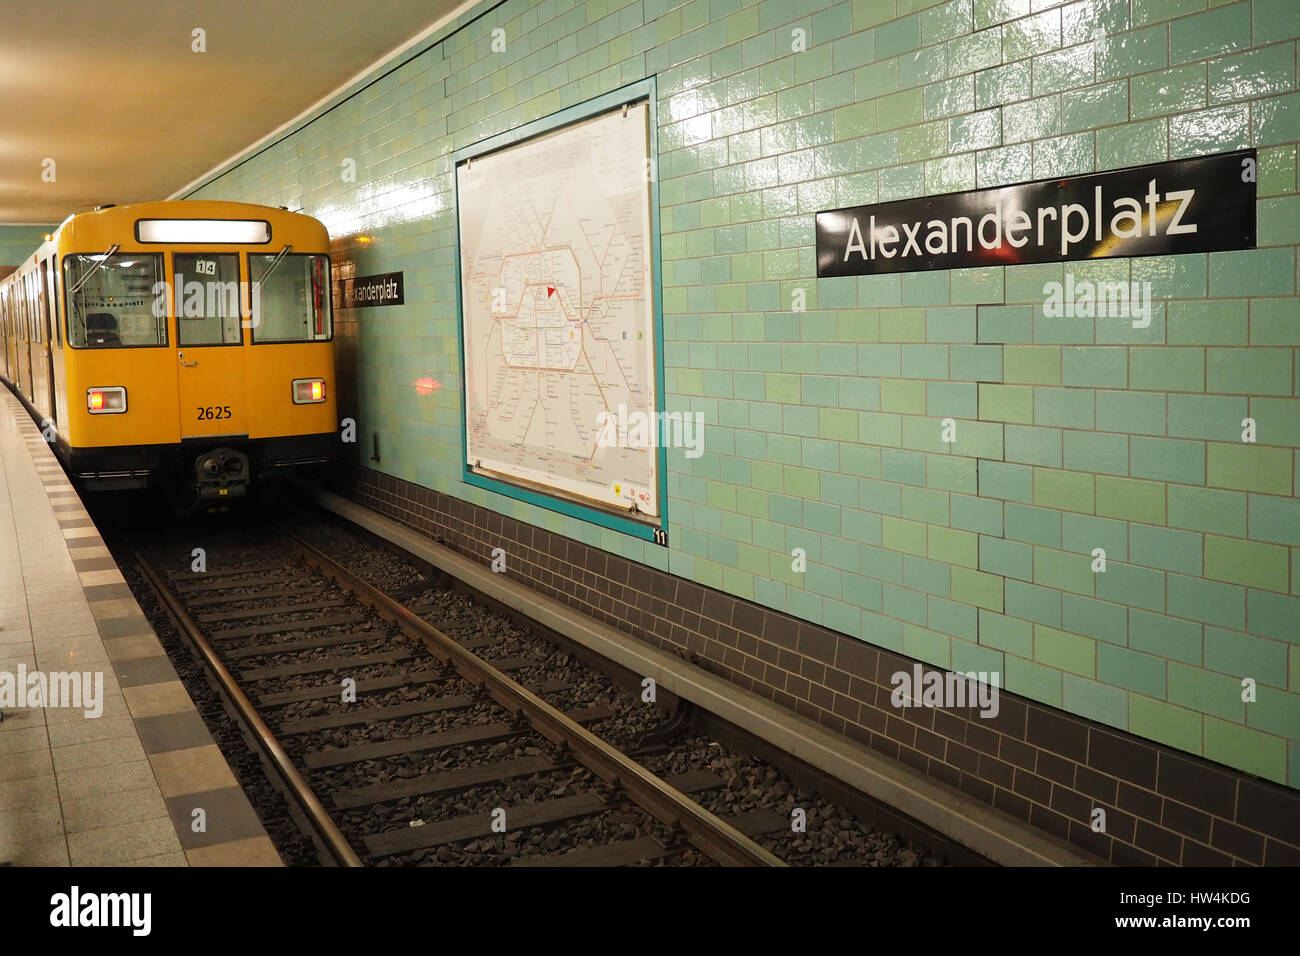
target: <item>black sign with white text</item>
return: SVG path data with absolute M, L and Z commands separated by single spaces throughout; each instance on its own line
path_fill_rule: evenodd
M 1104 258 L 1194 253 L 1254 248 L 1256 240 L 1256 151 L 1252 149 L 1199 158 L 1162 163 L 1103 173 L 825 211 L 816 214 L 817 274 L 819 278 Z
M 338 295 L 336 300 L 338 308 L 356 308 L 404 304 L 403 272 L 347 278 L 338 281 Z

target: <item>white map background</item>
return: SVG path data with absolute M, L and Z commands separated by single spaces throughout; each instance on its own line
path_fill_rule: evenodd
M 468 462 L 479 472 L 535 484 L 622 511 L 658 516 L 657 448 L 600 447 L 601 412 L 655 415 L 655 348 L 649 192 L 645 170 L 649 149 L 649 102 L 643 101 L 623 112 L 620 108 L 457 166 Z

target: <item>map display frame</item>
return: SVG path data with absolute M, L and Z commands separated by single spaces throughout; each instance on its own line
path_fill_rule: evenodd
M 664 391 L 655 83 L 652 77 L 454 152 L 458 329 L 463 389 L 461 427 L 464 482 L 667 546 L 666 456 L 661 428 Z

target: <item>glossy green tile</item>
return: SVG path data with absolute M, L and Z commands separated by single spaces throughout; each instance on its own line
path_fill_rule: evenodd
M 1292 455 L 1288 449 L 1246 444 L 1208 443 L 1207 448 L 1207 482 L 1210 486 L 1277 495 L 1290 494 L 1292 489 Z
M 881 24 L 875 30 L 877 58 L 884 59 L 914 50 L 921 45 L 921 27 L 919 15 L 912 15 Z
M 1032 177 L 1032 164 L 1033 152 L 1031 144 L 1025 143 L 1007 147 L 982 151 L 977 154 L 977 180 L 980 188 L 986 188 L 1028 180 Z
M 1034 469 L 1033 484 L 1033 502 L 1035 506 L 1059 511 L 1064 510 L 1091 513 L 1094 509 L 1094 476 L 1090 473 L 1060 470 L 1040 467 Z
M 1166 397 L 1163 393 L 1149 392 L 1130 392 L 1099 390 L 1096 394 L 1096 427 L 1100 430 L 1133 434 L 1162 435 L 1166 430 Z M 1170 400 L 1177 396 L 1169 396 Z
M 1261 636 L 1274 638 L 1292 643 L 1300 643 L 1300 635 L 1296 632 L 1295 621 L 1300 618 L 1300 599 L 1261 590 L 1249 589 L 1248 597 L 1250 632 Z M 1236 629 L 1243 629 L 1239 624 Z
M 1099 170 L 1115 169 L 1136 165 L 1141 165 L 1165 161 L 1168 157 L 1168 122 L 1164 118 L 1100 129 L 1096 133 L 1097 166 Z
M 1256 146 L 1270 146 L 1282 143 L 1290 143 L 1300 138 L 1300 112 L 1296 111 L 1300 104 L 1300 94 L 1288 94 L 1262 100 L 1255 104 L 1252 112 L 1253 138 Z
M 1138 694 L 1129 694 L 1129 732 L 1136 734 L 1194 754 L 1199 754 L 1203 752 L 1202 733 L 1203 716 L 1199 713 Z
M 1091 570 L 1091 556 L 1063 552 L 1036 546 L 1034 557 L 1034 583 L 1039 586 L 1091 596 L 1095 593 L 1096 576 Z
M 1100 515 L 1153 524 L 1164 524 L 1166 519 L 1166 487 L 1163 483 L 1098 475 L 1096 479 L 1096 512 Z
M 1061 44 L 1061 15 L 1059 9 L 1052 9 L 1006 24 L 1003 28 L 1003 46 L 1004 58 L 1008 60 L 1017 60 L 1059 48 Z
M 1200 665 L 1204 657 L 1203 625 L 1196 622 L 1136 609 L 1129 609 L 1129 643 L 1132 648 L 1164 658 Z
M 1004 430 L 1005 448 L 1005 457 L 1009 461 L 1055 468 L 1060 468 L 1062 460 L 1062 432 L 1058 429 L 1007 425 Z
M 1244 588 L 1229 584 L 1223 584 L 1198 577 L 1191 577 L 1172 573 L 1167 575 L 1167 607 L 1170 614 L 1224 627 L 1239 630 L 1244 628 L 1246 617 L 1245 611 L 1246 605 Z
M 1107 644 L 1099 644 L 1097 648 L 1098 656 L 1097 678 L 1104 684 L 1126 689 L 1151 698 L 1163 699 L 1165 695 L 1165 681 L 1166 661 L 1162 658 Z
M 1213 253 L 1210 257 L 1210 294 L 1217 297 L 1289 295 L 1295 291 L 1295 262 L 1294 249 L 1259 249 L 1240 252 Z
M 1130 25 L 1130 0 L 1087 0 L 1087 2 L 1070 3 L 1062 8 L 1062 30 L 1064 44 L 1069 45 L 1126 31 Z
M 961 567 L 953 567 L 951 574 L 951 598 L 956 601 L 976 606 L 1001 613 L 1003 609 L 1003 584 L 1004 580 L 1001 576 L 989 574 Z
M 1205 361 L 1205 350 L 1198 348 L 1131 348 L 1129 352 L 1129 379 L 1131 387 L 1148 390 L 1196 392 L 1204 391 Z
M 983 30 L 988 27 L 1026 16 L 1031 12 L 1031 0 L 974 0 L 974 25 L 976 30 Z
M 1034 424 L 1067 428 L 1090 429 L 1095 426 L 1095 399 L 1091 389 L 1036 387 L 1034 391 Z
M 1198 14 L 1174 20 L 1170 25 L 1171 62 L 1175 64 L 1229 53 L 1249 46 L 1251 41 L 1251 3 L 1235 2 L 1229 5 Z
M 1060 385 L 1062 357 L 1060 348 L 1048 346 L 1020 346 L 1006 345 L 1003 350 L 1003 366 L 1004 382 L 1012 384 Z
M 1248 407 L 1245 398 L 1170 394 L 1168 398 L 1168 433 L 1172 436 L 1189 438 L 1212 439 L 1223 441 L 1240 441 L 1242 428 L 1241 421 L 1247 415 Z
M 1300 37 L 1300 9 L 1288 0 L 1254 0 L 1253 10 L 1255 37 L 1276 40 Z
M 1297 148 L 1294 144 L 1268 149 L 1260 150 L 1258 154 L 1258 196 L 1268 196 L 1297 192 Z
M 1297 213 L 1300 213 L 1300 197 L 1291 196 L 1283 198 L 1260 200 L 1257 204 L 1257 213 L 1258 243 L 1262 246 L 1300 244 L 1300 227 L 1296 222 Z
M 985 109 L 1028 98 L 1031 94 L 1032 86 L 1032 65 L 1028 60 L 982 71 L 976 74 L 976 108 Z
M 949 0 L 949 2 L 927 8 L 921 11 L 922 44 L 929 45 L 949 40 L 960 35 L 970 33 L 972 25 L 972 0 Z
M 904 163 L 909 163 L 932 158 L 941 155 L 947 151 L 947 123 L 942 120 L 905 128 L 899 131 L 898 138 L 899 160 Z
M 1204 754 L 1206 758 L 1239 767 L 1246 771 L 1279 783 L 1286 782 L 1287 747 L 1285 739 L 1206 715 L 1204 726 Z
M 1290 395 L 1292 391 L 1292 351 L 1288 349 L 1258 347 L 1254 348 L 1210 348 L 1206 350 L 1207 362 L 1207 389 L 1219 393 Z
M 1192 110 L 1206 105 L 1206 68 L 1204 64 L 1192 63 L 1166 70 L 1137 76 L 1130 80 L 1130 96 L 1131 114 L 1134 119 L 1141 119 L 1153 116 Z
M 1170 148 L 1171 158 L 1181 158 L 1223 152 L 1250 146 L 1250 129 L 1249 108 L 1244 104 L 1177 115 L 1170 118 Z
M 1131 558 L 1132 563 L 1185 574 L 1198 575 L 1202 573 L 1203 540 L 1201 535 L 1190 532 L 1133 523 L 1130 530 Z
M 972 113 L 950 119 L 948 136 L 950 149 L 954 152 L 984 149 L 1001 145 L 1001 113 L 996 110 L 987 110 L 982 112 Z
M 1246 495 L 1237 492 L 1170 485 L 1168 489 L 1168 522 L 1170 526 L 1230 535 L 1245 537 L 1247 504 Z
M 1000 32 L 995 30 L 981 30 L 977 32 L 959 36 L 948 42 L 946 47 L 949 76 L 979 71 L 999 65 L 1002 61 L 1002 45 Z
M 1089 677 L 1095 676 L 1096 664 L 1096 644 L 1094 640 L 1038 624 L 1034 629 L 1035 660 L 1050 667 Z
M 1203 484 L 1205 479 L 1205 443 L 1135 436 L 1130 440 L 1131 464 L 1132 477 L 1191 484 Z
M 1056 135 L 1060 130 L 1060 97 L 1053 95 L 1007 105 L 1003 107 L 1003 137 L 1005 142 L 1013 143 Z
M 1096 41 L 1096 80 L 1106 81 L 1162 69 L 1168 65 L 1168 29 L 1165 24 L 1100 38 Z
M 1064 448 L 1064 466 L 1068 469 L 1086 470 L 1101 474 L 1124 476 L 1129 474 L 1129 438 L 1123 435 L 1088 432 L 1067 431 L 1065 435 Z
M 1035 57 L 1032 62 L 1032 83 L 1035 96 L 1075 89 L 1092 83 L 1094 76 L 1094 50 L 1092 42 L 1088 42 Z
M 1059 627 L 1061 622 L 1061 591 L 1052 588 L 1040 587 L 1008 578 L 1005 585 L 1006 611 L 1008 615 L 1048 626 Z
M 1025 581 L 1033 581 L 1033 549 L 1029 545 L 1000 538 L 980 535 L 979 544 L 979 569 L 987 572 Z
M 1066 673 L 1063 678 L 1063 705 L 1068 711 L 1117 728 L 1126 729 L 1128 725 L 1127 710 L 1127 695 L 1124 691 L 1096 681 Z
M 1294 90 L 1296 85 L 1295 43 L 1281 43 L 1263 47 L 1209 61 L 1208 67 L 1209 103 L 1214 104 L 1257 97 L 1262 97 Z
M 1127 121 L 1129 114 L 1129 94 L 1127 81 L 1120 80 L 1088 87 L 1081 90 L 1072 90 L 1062 101 L 1062 130 L 1067 133 L 1119 124 Z
M 1063 385 L 1108 388 L 1122 388 L 1127 385 L 1128 365 L 1128 353 L 1124 348 L 1106 347 L 1074 346 L 1061 349 L 1061 381 Z
M 1207 7 L 1207 0 L 1133 0 L 1133 21 L 1135 25 L 1141 25 L 1157 21 L 1170 19 L 1203 10 Z
M 1300 500 L 1293 497 L 1276 497 L 1251 494 L 1248 503 L 1248 513 L 1251 538 L 1295 546 L 1300 546 Z
M 1210 535 L 1205 538 L 1205 577 L 1269 590 L 1286 592 L 1289 582 L 1289 551 L 1283 547 Z
M 900 88 L 919 87 L 936 83 L 948 76 L 946 50 L 945 46 L 929 46 L 913 52 L 904 54 L 897 58 L 898 79 Z
M 1033 391 L 1030 387 L 989 384 L 979 384 L 979 399 L 980 419 L 987 421 L 1033 423 Z

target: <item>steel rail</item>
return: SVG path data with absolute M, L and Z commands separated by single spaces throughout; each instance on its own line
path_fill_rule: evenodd
M 452 639 L 291 531 L 281 526 L 276 528 L 291 546 L 305 559 L 411 637 L 421 641 L 437 658 L 450 662 L 463 677 L 482 688 L 508 711 L 524 717 L 537 731 L 557 745 L 568 749 L 577 759 L 612 786 L 622 789 L 633 802 L 671 828 L 680 828 L 692 844 L 723 865 L 764 866 L 786 866 L 783 861 L 618 750 Z
M 221 691 L 233 704 L 239 716 L 254 735 L 257 744 L 282 780 L 289 796 L 298 804 L 323 847 L 341 866 L 360 867 L 364 865 L 292 762 L 268 726 L 217 655 L 199 627 L 184 607 L 175 593 L 155 570 L 134 542 L 128 542 L 129 546 L 144 576 L 184 635 L 201 654 L 209 670 L 217 680 Z

